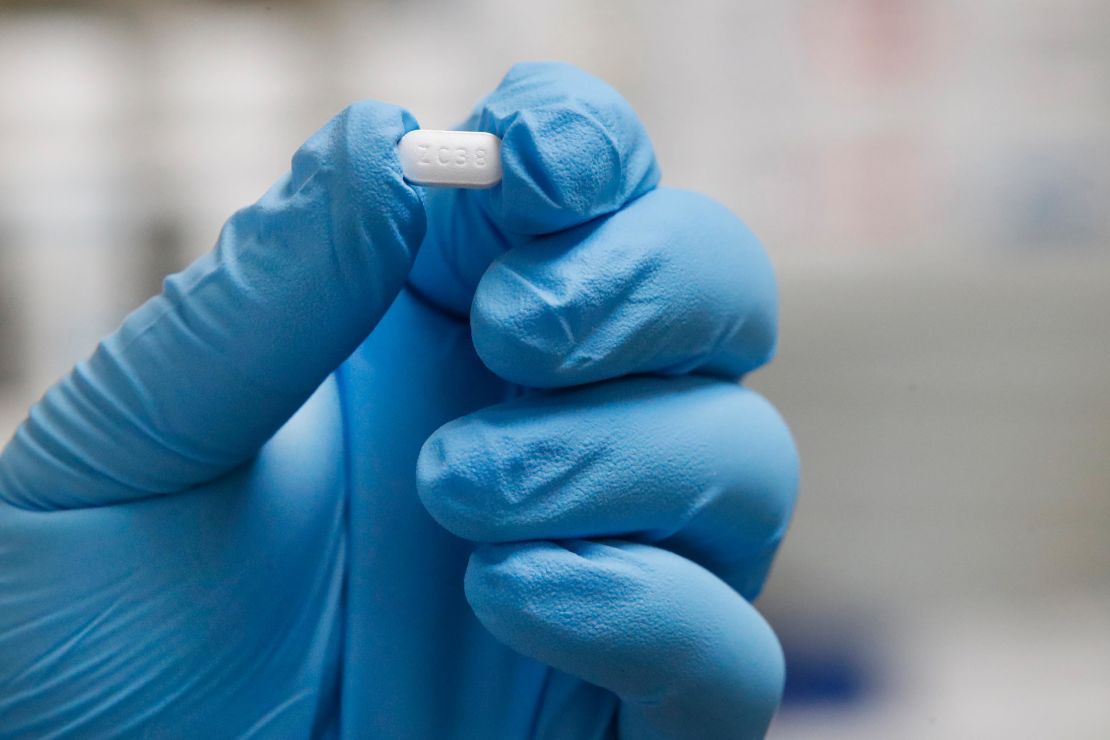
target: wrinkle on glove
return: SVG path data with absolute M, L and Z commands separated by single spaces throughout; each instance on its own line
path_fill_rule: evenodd
M 612 212 L 655 187 L 661 175 L 648 134 L 628 102 L 604 82 L 566 63 L 525 63 L 514 65 L 494 92 L 484 99 L 460 128 L 490 132 L 501 137 L 502 183 L 488 190 L 431 189 L 425 193 L 429 230 L 409 283 L 435 305 L 459 317 L 467 316 L 476 285 L 491 262 L 506 250 L 533 237 L 564 230 Z
M 45 510 L 98 506 L 178 491 L 209 480 L 246 461 L 293 414 L 378 322 L 404 281 L 426 228 L 420 194 L 403 181 L 395 143 L 417 123 L 406 111 L 381 103 L 361 103 L 349 107 L 309 140 L 294 156 L 292 170 L 255 204 L 236 213 L 223 229 L 216 248 L 184 271 L 167 279 L 162 293 L 131 314 L 121 328 L 101 342 L 95 353 L 46 394 L 0 457 L 0 500 L 22 508 Z

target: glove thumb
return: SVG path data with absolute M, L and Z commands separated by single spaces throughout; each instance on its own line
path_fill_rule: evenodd
M 183 272 L 166 279 L 163 292 L 138 309 L 82 363 L 46 394 L 0 456 L 0 500 L 25 508 L 46 510 L 97 506 L 184 490 L 219 476 L 252 456 L 372 330 L 404 283 L 426 228 L 420 193 L 404 182 L 395 150 L 400 137 L 417 125 L 407 111 L 370 101 L 349 107 L 313 136 L 294 156 L 291 170 L 256 203 L 236 213 L 224 227 L 215 249 Z

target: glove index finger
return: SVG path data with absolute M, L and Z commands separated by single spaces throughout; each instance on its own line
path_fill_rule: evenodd
M 462 128 L 489 132 L 501 137 L 502 182 L 489 190 L 430 189 L 425 196 L 429 220 L 428 234 L 410 280 L 422 295 L 459 316 L 466 316 L 477 283 L 490 263 L 509 248 L 538 236 L 559 232 L 615 211 L 655 187 L 661 175 L 648 133 L 628 102 L 607 83 L 567 63 L 540 62 L 516 64 L 492 93 L 480 102 Z

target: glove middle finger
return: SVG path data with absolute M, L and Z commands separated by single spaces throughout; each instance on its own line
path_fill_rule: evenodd
M 733 379 L 767 362 L 774 349 L 777 314 L 776 288 L 769 262 L 755 237 L 725 208 L 703 196 L 685 191 L 658 188 L 610 215 L 560 233 L 536 239 L 504 254 L 486 271 L 477 288 L 471 314 L 474 344 L 483 361 L 498 375 L 525 386 L 545 388 L 577 385 L 639 372 L 678 374 L 697 371 Z
M 756 393 L 728 382 L 696 377 L 663 378 L 637 377 L 577 389 L 543 393 L 491 407 L 446 424 L 427 441 L 418 461 L 418 489 L 425 506 L 442 525 L 463 538 L 484 542 L 613 537 L 657 543 L 704 565 L 750 599 L 759 590 L 793 505 L 798 473 L 797 457 L 789 432 L 775 410 Z

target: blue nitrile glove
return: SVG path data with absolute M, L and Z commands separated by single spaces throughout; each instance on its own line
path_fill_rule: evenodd
M 394 145 L 416 122 L 397 107 L 363 102 L 341 113 L 295 155 L 291 174 L 228 223 L 214 252 L 174 278 L 36 406 L 0 459 L 0 737 L 50 737 L 683 738 L 750 737 L 763 733 L 779 698 L 783 667 L 775 636 L 747 601 L 759 591 L 791 510 L 798 469 L 784 423 L 766 402 L 734 381 L 772 355 L 777 301 L 769 265 L 752 235 L 726 210 L 697 194 L 661 189 L 649 140 L 625 101 L 600 81 L 562 64 L 516 66 L 467 123 L 503 137 L 504 181 L 490 191 L 418 190 L 402 181 Z

